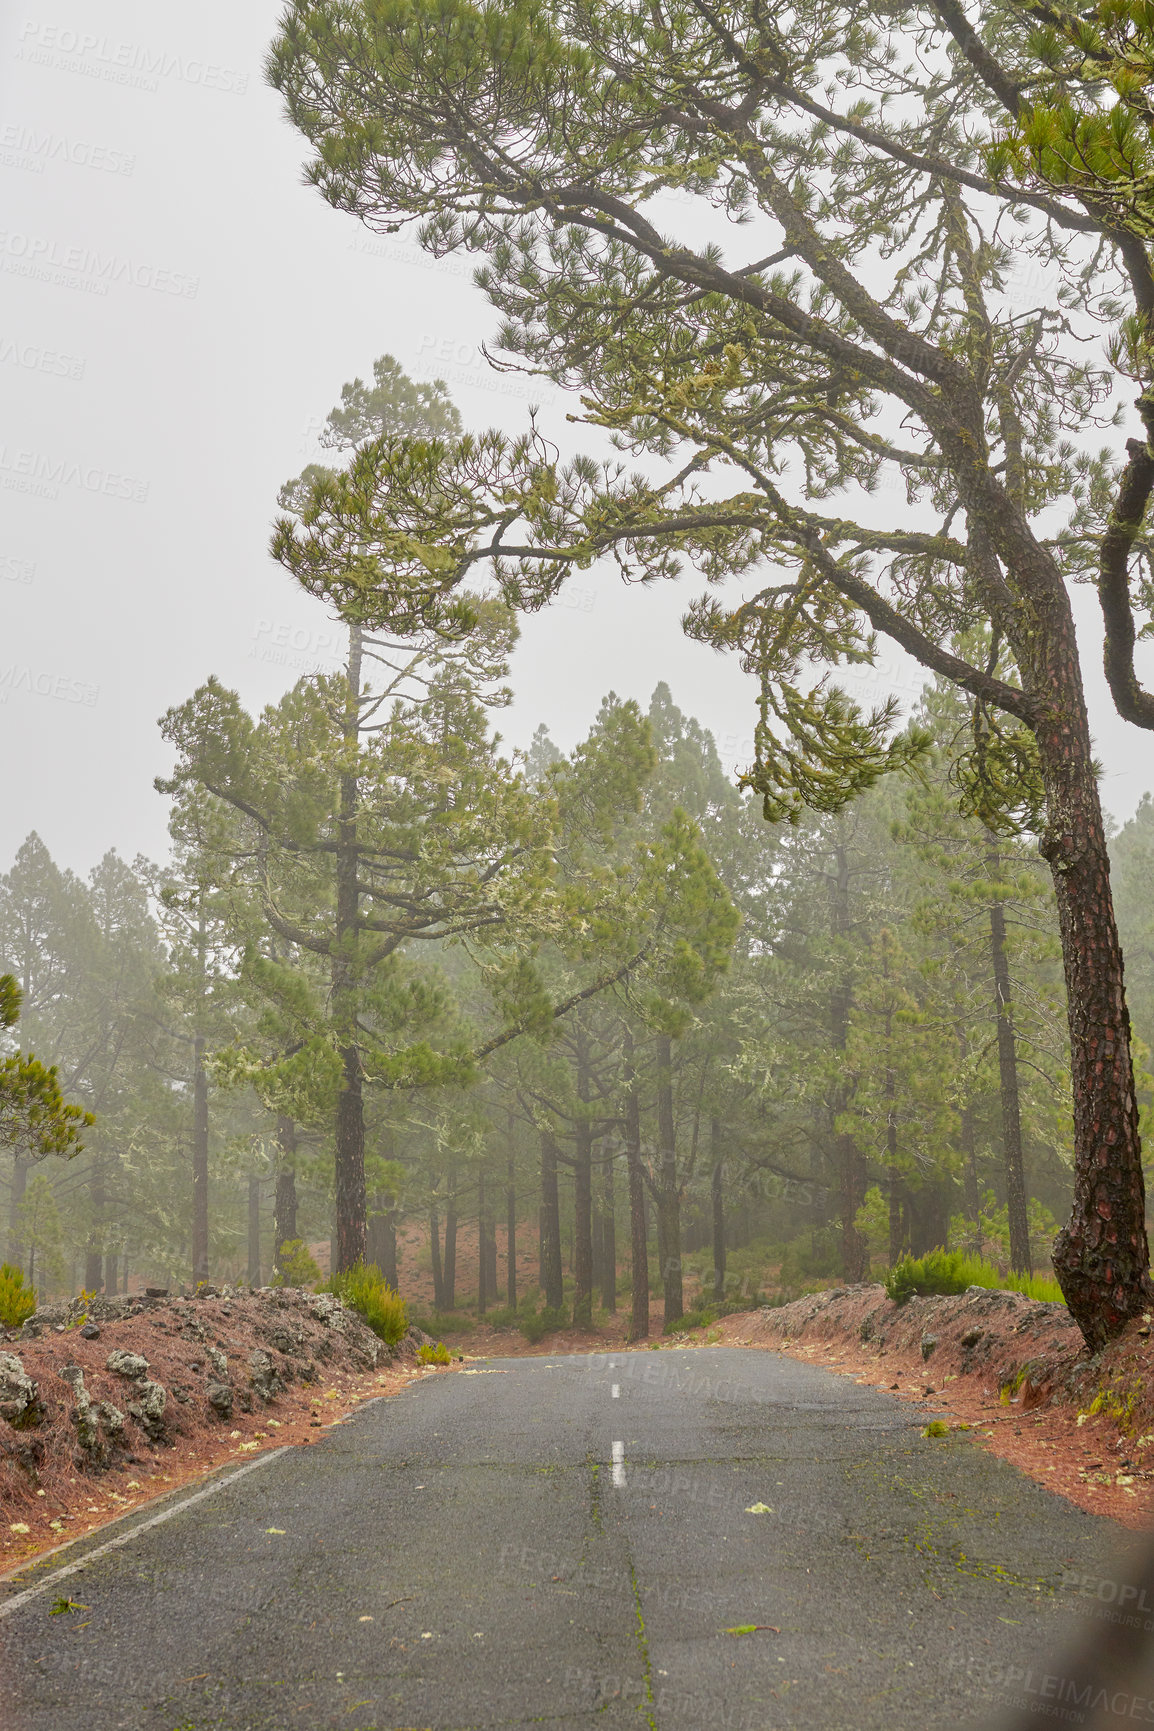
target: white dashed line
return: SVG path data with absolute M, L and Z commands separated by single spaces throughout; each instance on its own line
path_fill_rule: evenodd
M 615 1487 L 624 1488 L 626 1483 L 624 1463 L 624 1446 L 623 1441 L 614 1440 L 612 1444 L 612 1482 Z
M 620 1398 L 620 1388 L 618 1384 L 613 1384 L 611 1390 L 611 1398 L 616 1399 Z

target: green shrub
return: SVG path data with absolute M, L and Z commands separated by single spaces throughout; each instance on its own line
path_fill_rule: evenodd
M 449 1365 L 452 1361 L 452 1356 L 441 1341 L 434 1346 L 424 1342 L 420 1347 L 418 1353 L 419 1362 L 423 1365 Z
M 0 1325 L 7 1329 L 18 1329 L 25 1320 L 33 1314 L 37 1307 L 37 1298 L 34 1288 L 24 1286 L 24 1278 L 22 1270 L 8 1263 L 0 1264 Z
M 413 1326 L 420 1328 L 422 1332 L 438 1338 L 453 1335 L 466 1335 L 474 1331 L 476 1325 L 472 1318 L 460 1312 L 434 1312 L 426 1314 L 414 1314 L 410 1319 Z
M 1043 1302 L 1065 1303 L 1058 1282 L 1051 1276 L 1010 1274 L 1003 1276 L 994 1264 L 976 1256 L 936 1249 L 917 1259 L 905 1256 L 887 1272 L 883 1282 L 888 1296 L 900 1306 L 914 1296 L 959 1295 L 972 1286 L 1014 1291 Z
M 303 1240 L 298 1238 L 282 1242 L 276 1262 L 276 1272 L 272 1282 L 273 1286 L 302 1287 L 316 1284 L 321 1278 L 320 1269 Z
M 541 1311 L 534 1314 L 526 1314 L 519 1319 L 520 1332 L 529 1344 L 537 1344 L 548 1334 L 567 1326 L 568 1314 L 566 1310 L 544 1306 Z
M 387 1283 L 378 1267 L 361 1263 L 346 1271 L 332 1276 L 322 1289 L 334 1294 L 360 1314 L 375 1334 L 390 1346 L 397 1345 L 408 1329 L 406 1304 Z
M 714 1325 L 719 1317 L 719 1311 L 712 1307 L 693 1308 L 684 1314 L 680 1319 L 666 1324 L 663 1332 L 667 1335 Z

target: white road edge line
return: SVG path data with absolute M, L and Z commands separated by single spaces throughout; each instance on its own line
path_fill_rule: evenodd
M 611 1390 L 611 1398 L 616 1399 L 620 1398 L 620 1388 L 618 1384 L 613 1384 Z
M 165 1522 L 177 1514 L 234 1483 L 242 1477 L 290 1451 L 293 1445 L 285 1445 L 263 1453 L 255 1460 L 246 1464 L 224 1478 L 218 1480 L 134 1526 L 127 1532 L 98 1546 L 77 1561 L 61 1566 L 43 1580 L 0 1603 L 0 1621 L 23 1604 L 45 1592 L 54 1584 L 81 1571 L 91 1563 L 110 1552 L 131 1542 L 140 1534 Z M 35 1558 L 28 1566 L 34 1566 Z
M 626 1483 L 624 1460 L 624 1446 L 623 1441 L 615 1440 L 612 1444 L 612 1481 L 614 1486 L 618 1488 L 624 1488 Z

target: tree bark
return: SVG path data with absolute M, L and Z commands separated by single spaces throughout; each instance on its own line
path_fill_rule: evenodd
M 546 1307 L 559 1312 L 564 1303 L 562 1254 L 556 1142 L 551 1130 L 541 1129 L 540 1136 L 541 1211 L 541 1248 L 542 1286 Z
M 430 1209 L 429 1220 L 431 1259 L 434 1290 L 434 1308 L 441 1313 L 448 1308 L 445 1303 L 444 1279 L 441 1254 L 439 1219 L 437 1210 L 434 1206 Z
M 574 1285 L 573 1326 L 583 1328 L 592 1328 L 593 1282 L 592 1232 L 592 1129 L 587 1113 L 579 1108 L 575 1125 L 574 1188 Z M 577 1092 L 582 1107 L 589 1105 L 590 1079 L 584 1039 L 578 1035 L 577 1052 Z
M 106 1294 L 115 1295 L 118 1290 L 119 1257 L 117 1251 L 108 1251 L 105 1256 L 104 1271 L 104 1290 Z
M 103 1289 L 104 1238 L 106 1203 L 105 1176 L 105 1164 L 103 1155 L 98 1153 L 93 1156 L 89 1187 L 90 1193 L 90 1217 L 89 1238 L 85 1263 L 84 1290 L 91 1292 Z
M 192 1277 L 194 1286 L 209 1280 L 208 1161 L 209 1118 L 208 1105 L 208 1082 L 204 1062 L 206 1043 L 202 1035 L 197 1033 L 193 1041 L 193 1125 L 192 1146 L 193 1206 L 192 1229 Z
M 375 1196 L 373 1210 L 367 1224 L 367 1260 L 379 1268 L 384 1279 L 395 1291 L 399 1290 L 398 1283 L 395 1197 L 382 1191 Z
M 853 1135 L 837 1130 L 837 1120 L 849 1104 L 850 1089 L 843 1080 L 835 1085 L 830 1100 L 830 1126 L 839 1196 L 842 1278 L 848 1285 L 862 1282 L 868 1271 L 868 1241 L 857 1225 L 857 1214 L 865 1200 L 868 1176 L 867 1163 Z M 831 935 L 836 941 L 849 935 L 850 928 L 850 868 L 848 848 L 840 838 L 835 844 L 830 916 Z M 847 972 L 831 989 L 829 1008 L 831 1045 L 835 1053 L 846 1053 L 852 1006 L 852 982 Z
M 449 1173 L 445 1225 L 443 1275 L 444 1308 L 449 1312 L 455 1309 L 456 1262 L 458 1217 L 457 1212 L 456 1174 L 454 1169 Z
M 477 1215 L 478 1235 L 478 1315 L 484 1317 L 487 1308 L 488 1284 L 487 1231 L 485 1185 L 483 1170 L 478 1177 L 478 1211 Z
M 989 907 L 991 960 L 994 982 L 994 1010 L 998 1053 L 1003 1149 L 1010 1242 L 1011 1266 L 1015 1272 L 1033 1274 L 1024 1170 L 1013 999 L 1006 939 L 1005 907 L 997 888 Z M 986 860 L 992 883 L 997 886 L 1001 876 L 1001 860 L 995 837 L 987 832 Z
M 614 1159 L 611 1149 L 607 1153 L 604 1163 L 603 1186 L 603 1204 L 601 1220 L 602 1271 L 601 1276 L 602 1306 L 610 1314 L 616 1314 L 616 1257 Z
M 510 1152 L 507 1164 L 506 1213 L 507 1242 L 506 1247 L 507 1272 L 506 1299 L 510 1309 L 515 1311 L 517 1302 L 516 1247 L 516 1211 L 515 1156 Z
M 257 1288 L 261 1283 L 260 1200 L 260 1179 L 250 1175 L 248 1182 L 248 1255 L 247 1277 L 250 1287 Z
M 724 1192 L 724 1162 L 721 1150 L 721 1127 L 717 1116 L 710 1116 L 710 1148 L 712 1164 L 711 1179 L 711 1204 L 714 1292 L 715 1300 L 720 1303 L 726 1300 L 726 1264 L 727 1252 L 725 1238 Z
M 632 1341 L 649 1337 L 649 1301 L 648 1245 L 641 1149 L 640 1107 L 632 1030 L 626 1025 L 623 1032 L 623 1081 L 625 1100 L 624 1120 L 629 1200 L 631 1255 L 631 1317 L 628 1339 Z
M 336 914 L 331 969 L 331 1008 L 343 1073 L 336 1115 L 335 1182 L 337 1270 L 342 1272 L 365 1260 L 367 1204 L 364 1159 L 364 1119 L 360 1052 L 357 1031 L 359 894 L 357 884 L 358 857 L 358 780 L 355 764 L 340 775 L 336 832 Z M 359 735 L 359 705 L 363 641 L 359 626 L 351 626 L 342 732 L 347 757 L 355 756 Z
M 283 1245 L 298 1238 L 296 1181 L 294 1160 L 297 1144 L 295 1121 L 289 1115 L 277 1114 L 276 1133 L 279 1152 L 277 1166 L 274 1205 L 274 1261 L 279 1265 L 280 1252 Z
M 658 1127 L 658 1206 L 660 1226 L 664 1302 L 663 1321 L 665 1326 L 680 1320 L 684 1313 L 681 1250 L 680 1196 L 678 1180 L 672 1078 L 672 1042 L 668 1035 L 658 1034 L 656 1038 Z

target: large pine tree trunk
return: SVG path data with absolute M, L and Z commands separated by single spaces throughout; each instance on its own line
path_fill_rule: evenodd
M 296 1181 L 294 1160 L 297 1144 L 295 1120 L 285 1114 L 278 1114 L 276 1122 L 276 1134 L 279 1153 L 278 1157 L 274 1203 L 274 1261 L 279 1265 L 280 1250 L 283 1245 L 298 1238 Z
M 434 1294 L 434 1308 L 440 1312 L 446 1310 L 444 1279 L 441 1254 L 440 1227 L 437 1209 L 432 1207 L 429 1216 L 430 1243 Z
M 20 1267 L 22 1258 L 22 1249 L 19 1233 L 19 1208 L 26 1190 L 29 1162 L 14 1156 L 9 1206 L 7 1259 L 13 1267 Z
M 380 1269 L 385 1280 L 394 1290 L 398 1290 L 396 1219 L 395 1199 L 390 1193 L 382 1192 L 374 1197 L 372 1210 L 367 1227 L 367 1261 Z
M 711 1185 L 711 1207 L 714 1297 L 717 1302 L 723 1302 L 726 1297 L 726 1253 L 724 1199 L 724 1165 L 720 1122 L 716 1116 L 710 1117 Z
M 456 1297 L 456 1262 L 458 1217 L 457 1212 L 456 1173 L 452 1169 L 448 1176 L 448 1195 L 446 1208 L 443 1269 L 444 1308 L 450 1312 L 455 1309 Z
M 680 1196 L 677 1165 L 672 1076 L 672 1042 L 668 1035 L 658 1034 L 656 1040 L 657 1064 L 658 1152 L 658 1183 L 657 1198 L 660 1228 L 664 1301 L 663 1321 L 665 1326 L 680 1320 L 684 1314 L 681 1248 Z
M 591 1328 L 593 1296 L 592 1201 L 592 1130 L 587 1114 L 580 1110 L 575 1125 L 574 1187 L 574 1292 L 573 1323 L 575 1327 Z M 590 1096 L 590 1078 L 584 1040 L 579 1037 L 577 1048 L 577 1093 L 583 1108 L 588 1105 Z
M 478 1316 L 485 1316 L 489 1294 L 488 1278 L 487 1227 L 485 1184 L 484 1173 L 481 1172 L 478 1179 L 478 1210 L 477 1217 L 478 1241 Z
M 631 1315 L 629 1341 L 647 1338 L 649 1333 L 649 1288 L 647 1227 L 641 1153 L 640 1109 L 634 1060 L 634 1044 L 631 1030 L 626 1028 L 623 1035 L 624 1053 L 623 1079 L 625 1094 L 625 1135 L 629 1198 L 631 1255 Z
M 1035 733 L 1047 798 L 1047 827 L 1040 847 L 1052 870 L 1062 942 L 1070 1037 L 1074 1120 L 1075 1180 L 1071 1217 L 1055 1241 L 1054 1266 L 1068 1306 L 1091 1350 L 1097 1350 L 1154 1300 L 1145 1227 L 1145 1199 L 1122 959 L 1111 895 L 1108 855 L 1068 597 L 1061 590 L 1047 620 L 1043 660 L 1034 662 L 1032 684 L 1050 699 Z M 1029 665 L 1025 644 L 1018 661 Z
M 106 1204 L 105 1179 L 105 1163 L 103 1155 L 98 1153 L 93 1156 L 89 1185 L 90 1201 L 90 1216 L 89 1239 L 86 1253 L 84 1287 L 86 1291 L 93 1292 L 101 1290 L 103 1283 L 104 1240 Z
M 342 1272 L 365 1260 L 367 1204 L 364 1159 L 364 1118 L 360 1051 L 357 1031 L 359 895 L 357 882 L 359 852 L 358 829 L 358 777 L 353 766 L 340 776 L 336 841 L 336 915 L 331 970 L 331 1014 L 341 1062 L 342 1078 L 337 1104 L 335 1148 L 336 1268 Z M 357 746 L 363 641 L 359 627 L 351 626 L 342 732 L 347 753 L 351 755 Z
M 540 1135 L 541 1233 L 541 1283 L 546 1306 L 554 1310 L 560 1310 L 564 1301 L 561 1233 L 556 1141 L 551 1131 L 542 1128 Z
M 1012 1268 L 1017 1273 L 1032 1273 L 1021 1129 L 1019 1086 L 1012 988 L 1006 942 L 1005 905 L 997 892 L 989 907 L 991 959 L 994 983 L 994 1009 L 998 1053 L 1003 1149 Z M 986 858 L 991 881 L 997 886 L 1001 876 L 1001 858 L 992 834 L 987 841 Z
M 261 1280 L 261 1181 L 252 1176 L 249 1180 L 249 1286 L 260 1286 Z
M 612 1152 L 608 1152 L 604 1161 L 601 1245 L 602 1255 L 601 1286 L 603 1308 L 610 1314 L 616 1314 L 616 1249 L 615 1216 L 614 1163 Z
M 868 1177 L 867 1162 L 853 1136 L 837 1129 L 837 1121 L 849 1104 L 850 1088 L 843 1079 L 834 1084 L 829 1101 L 829 1128 L 837 1177 L 842 1278 L 848 1285 L 863 1281 L 868 1269 L 868 1241 L 857 1225 L 857 1214 L 865 1200 Z M 849 851 L 840 837 L 834 848 L 834 871 L 831 884 L 830 927 L 834 941 L 846 938 L 851 928 Z M 829 1005 L 831 1047 L 835 1053 L 844 1054 L 847 1046 L 852 1005 L 852 982 L 847 972 L 831 987 Z
M 209 1279 L 208 1162 L 209 1121 L 207 1075 L 204 1064 L 205 1044 L 203 1037 L 198 1034 L 193 1040 L 193 1122 L 192 1155 L 193 1199 L 192 1234 L 192 1276 L 194 1286 Z
M 506 1298 L 509 1308 L 515 1310 L 517 1303 L 516 1253 L 516 1210 L 515 1157 L 510 1152 L 507 1163 L 506 1209 L 506 1258 L 507 1268 Z

